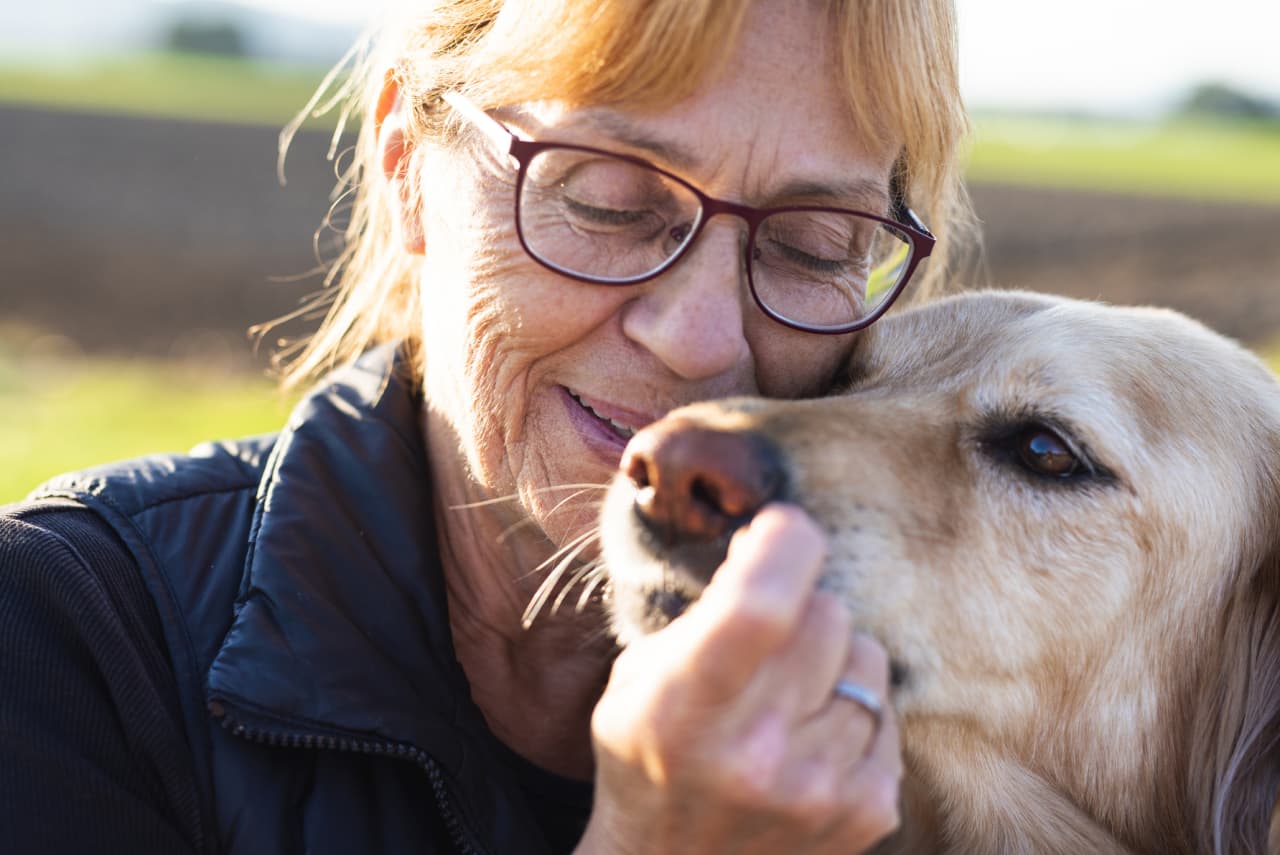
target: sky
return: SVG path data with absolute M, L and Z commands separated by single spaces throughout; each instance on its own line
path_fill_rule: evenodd
M 1280 3 L 1275 0 L 1216 0 L 1192 3 L 1185 0 L 1075 0 L 1066 3 L 1043 0 L 959 0 L 961 77 L 967 100 L 974 106 L 991 105 L 1031 109 L 1047 104 L 1055 107 L 1139 111 L 1166 106 L 1196 83 L 1210 80 L 1229 84 L 1280 102 Z

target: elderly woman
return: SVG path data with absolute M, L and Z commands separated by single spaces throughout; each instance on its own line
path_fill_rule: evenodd
M 590 558 L 593 503 L 633 431 L 680 404 L 725 395 L 803 396 L 821 393 L 840 375 L 853 338 L 898 296 L 933 240 L 907 206 L 915 203 L 943 237 L 960 204 L 953 157 L 964 123 L 956 86 L 952 11 L 944 0 L 439 1 L 388 25 L 349 87 L 363 114 L 351 183 L 356 200 L 335 305 L 293 368 L 295 380 L 328 374 L 277 436 L 203 446 L 186 456 L 155 457 L 56 479 L 0 519 L 0 851 L 53 853 L 850 852 L 865 849 L 895 827 L 899 758 L 892 710 L 873 715 L 888 685 L 883 651 L 854 634 L 833 599 L 814 591 L 825 540 L 800 510 L 772 505 L 740 532 L 706 596 L 675 622 L 617 654 L 598 597 L 523 619 L 551 564 Z

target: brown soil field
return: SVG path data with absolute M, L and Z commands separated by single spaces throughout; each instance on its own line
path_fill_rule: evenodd
M 991 286 L 1024 288 L 1122 304 L 1157 305 L 1178 309 L 1231 336 L 1251 344 L 1271 343 L 1280 332 L 1280 206 L 1204 202 L 1010 186 L 978 185 L 971 190 L 977 212 L 983 223 L 983 263 L 975 279 Z
M 247 360 L 246 328 L 291 310 L 320 286 L 312 240 L 329 204 L 334 168 L 324 159 L 325 135 L 303 134 L 290 153 L 286 188 L 275 181 L 276 131 L 266 128 L 86 115 L 0 107 L 0 330 L 19 328 L 52 331 L 83 351 L 188 356 L 208 351 Z M 981 265 L 971 279 L 979 284 L 1028 288 L 1120 303 L 1158 304 L 1180 309 L 1249 344 L 1273 341 L 1280 329 L 1280 207 L 1223 204 L 981 184 L 971 189 L 986 240 Z

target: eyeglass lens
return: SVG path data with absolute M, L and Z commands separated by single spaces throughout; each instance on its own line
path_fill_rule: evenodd
M 700 199 L 689 187 L 654 169 L 602 153 L 566 148 L 540 150 L 528 163 L 516 210 L 525 247 L 541 262 L 564 272 L 604 283 L 623 283 L 646 277 L 668 265 L 697 230 L 703 213 Z M 907 236 L 878 220 L 843 211 L 819 209 L 774 212 L 758 222 L 750 252 L 749 275 L 758 300 L 775 314 L 804 325 L 830 328 L 859 322 L 892 295 L 909 265 L 913 246 Z

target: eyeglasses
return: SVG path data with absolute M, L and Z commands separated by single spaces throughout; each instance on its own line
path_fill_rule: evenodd
M 508 155 L 518 170 L 515 194 L 516 233 L 526 253 L 541 266 L 576 280 L 610 286 L 638 284 L 660 275 L 686 254 L 710 218 L 723 213 L 747 222 L 744 265 L 752 298 L 765 314 L 790 328 L 820 334 L 843 334 L 863 329 L 883 315 L 905 287 L 920 261 L 930 254 L 936 240 L 910 208 L 895 200 L 892 219 L 857 210 L 807 205 L 755 208 L 708 196 L 688 182 L 641 159 L 584 146 L 523 139 L 457 92 L 446 92 L 442 98 Z

